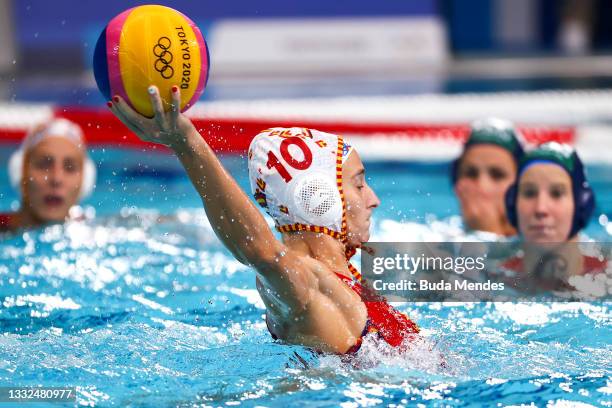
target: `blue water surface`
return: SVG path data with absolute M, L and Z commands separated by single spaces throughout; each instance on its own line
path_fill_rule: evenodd
M 400 305 L 423 329 L 426 339 L 404 354 L 389 354 L 373 339 L 367 339 L 356 359 L 359 369 L 335 356 L 319 356 L 302 347 L 285 345 L 270 338 L 263 319 L 264 309 L 256 291 L 254 271 L 236 262 L 217 240 L 202 210 L 200 199 L 174 156 L 157 152 L 98 148 L 92 152 L 100 173 L 95 193 L 82 204 L 86 219 L 0 238 L 0 386 L 77 386 L 79 405 L 114 406 L 380 406 L 503 406 L 533 403 L 537 406 L 612 406 L 612 317 L 607 303 L 557 303 L 535 304 L 487 303 L 428 303 Z M 375 239 L 395 238 L 402 233 L 406 241 L 422 239 L 424 231 L 439 233 L 457 226 L 458 206 L 452 194 L 445 163 L 366 163 L 367 177 L 382 200 L 373 224 Z M 612 217 L 612 172 L 610 166 L 590 166 L 588 171 L 598 197 L 598 211 L 586 232 L 590 238 L 609 240 L 607 219 Z M 17 208 L 17 195 L 9 188 L 6 170 L 0 166 L 0 212 Z M 235 155 L 222 160 L 244 189 L 248 189 L 246 159 Z M 5 163 L 12 146 L 1 146 L 0 163 Z

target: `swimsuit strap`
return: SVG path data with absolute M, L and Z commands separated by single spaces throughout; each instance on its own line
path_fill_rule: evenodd
M 366 324 L 360 336 L 352 347 L 347 352 L 347 354 L 352 354 L 358 351 L 361 346 L 364 336 L 369 333 L 376 333 L 390 345 L 394 347 L 400 346 L 405 340 L 420 332 L 419 327 L 409 318 L 404 313 L 400 312 L 391 306 L 384 298 L 380 297 L 371 300 L 363 299 L 363 296 L 376 295 L 370 293 L 368 288 L 364 287 L 360 283 L 349 277 L 336 272 L 337 276 L 362 298 L 367 310 L 367 319 Z

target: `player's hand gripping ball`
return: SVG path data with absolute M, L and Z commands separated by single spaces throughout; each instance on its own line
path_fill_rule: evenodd
M 165 111 L 171 110 L 171 87 L 175 85 L 181 88 L 181 112 L 192 106 L 202 94 L 207 82 L 210 63 L 206 42 L 197 26 L 186 16 L 171 8 L 158 5 L 145 5 L 129 9 L 113 18 L 102 32 L 97 42 L 94 55 L 94 73 L 98 87 L 108 101 L 112 96 L 119 95 L 138 112 L 148 117 L 153 117 L 153 111 L 147 90 L 150 85 L 157 86 L 163 101 Z

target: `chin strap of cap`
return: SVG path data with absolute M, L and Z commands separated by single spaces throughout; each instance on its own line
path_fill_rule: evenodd
M 354 267 L 350 261 L 350 259 L 354 256 L 356 252 L 356 248 L 352 247 L 347 247 L 345 251 L 345 258 L 346 256 L 347 264 L 348 268 L 355 280 L 361 283 L 363 280 L 361 273 Z

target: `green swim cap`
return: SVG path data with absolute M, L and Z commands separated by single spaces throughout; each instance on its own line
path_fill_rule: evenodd
M 518 160 L 523 155 L 523 148 L 519 138 L 519 134 L 512 123 L 509 121 L 497 118 L 488 118 L 475 121 L 472 123 L 470 133 L 467 141 L 464 146 L 464 151 L 470 146 L 478 144 L 492 144 L 497 145 L 507 150 Z
M 542 161 L 555 163 L 564 168 L 570 175 L 574 181 L 577 177 L 574 172 L 576 169 L 577 163 L 579 159 L 573 148 L 566 144 L 562 144 L 555 142 L 548 142 L 537 147 L 537 148 L 527 152 L 520 161 L 518 173 L 521 175 L 529 164 Z
M 508 151 L 513 157 L 516 163 L 518 164 L 524 153 L 522 142 L 522 138 L 519 133 L 515 128 L 512 122 L 497 118 L 486 118 L 472 122 L 469 136 L 463 147 L 463 151 L 460 157 L 454 160 L 451 164 L 450 173 L 451 171 L 451 181 L 453 185 L 457 182 L 459 166 L 462 159 L 466 151 L 472 146 L 482 144 L 492 144 L 500 147 Z

